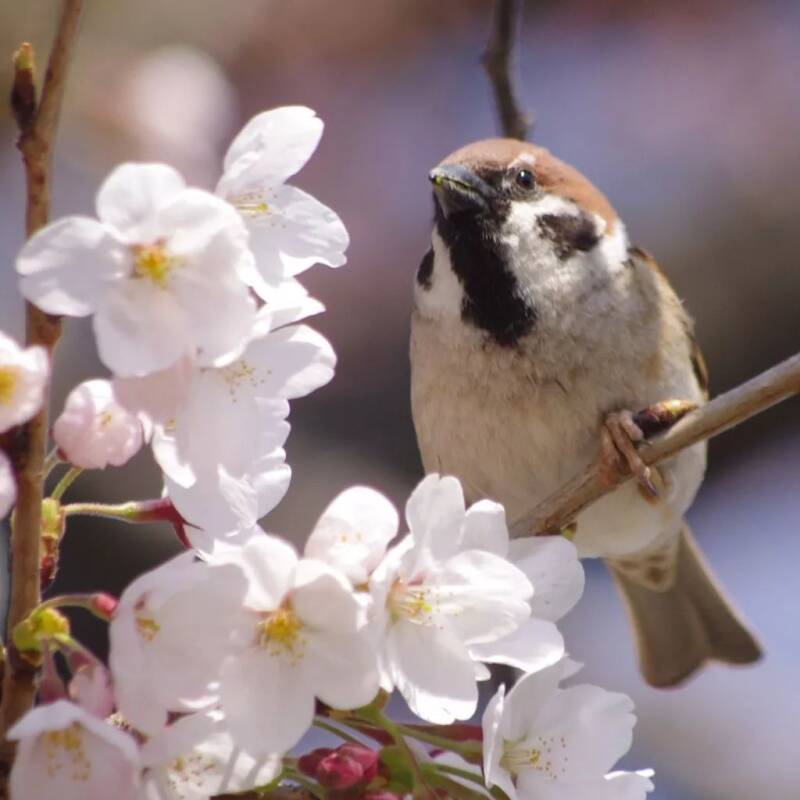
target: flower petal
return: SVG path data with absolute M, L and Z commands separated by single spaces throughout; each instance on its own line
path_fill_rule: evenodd
M 563 675 L 563 661 L 553 666 L 534 673 L 527 674 L 518 680 L 507 696 L 502 726 L 504 739 L 516 740 L 525 736 L 529 731 L 534 729 L 541 714 L 555 695 Z
M 130 256 L 121 242 L 116 239 L 105 226 L 91 218 L 74 216 L 64 218 L 44 227 L 25 243 L 17 259 L 16 268 L 21 277 L 19 289 L 26 299 L 48 313 L 80 317 L 89 315 L 97 309 L 106 292 L 113 283 L 128 273 L 130 266 Z
M 508 554 L 509 548 L 509 536 L 504 507 L 500 504 L 490 500 L 482 500 L 472 505 L 467 511 L 464 520 L 462 539 L 462 547 L 466 550 L 473 549 L 484 550 L 505 558 Z
M 111 227 L 129 244 L 151 244 L 161 235 L 157 223 L 157 213 L 185 188 L 185 182 L 176 170 L 164 164 L 152 163 L 125 163 L 118 166 L 106 179 L 99 189 L 96 200 L 97 215 L 102 222 Z
M 16 500 L 16 484 L 13 471 L 10 463 L 4 452 L 0 451 L 0 520 L 8 514 Z
M 313 110 L 300 106 L 286 106 L 263 112 L 253 117 L 235 137 L 224 158 L 224 174 L 217 189 L 218 194 L 241 193 L 261 184 L 269 186 L 279 185 L 302 168 L 314 152 L 320 140 L 324 126 Z
M 293 607 L 299 618 L 306 624 L 317 630 L 343 635 L 355 633 L 361 621 L 361 608 L 345 575 L 338 570 L 320 561 L 312 559 L 301 559 L 297 566 L 295 584 L 291 595 Z
M 470 654 L 474 659 L 484 662 L 505 664 L 529 672 L 534 672 L 553 665 L 563 657 L 565 650 L 563 638 L 554 623 L 531 617 L 509 634 L 496 640 L 471 646 Z
M 465 512 L 463 491 L 457 479 L 453 477 L 441 477 L 435 473 L 427 476 L 418 484 L 407 501 L 405 513 L 415 547 L 428 549 L 436 559 L 443 559 L 457 552 L 460 548 L 460 534 Z

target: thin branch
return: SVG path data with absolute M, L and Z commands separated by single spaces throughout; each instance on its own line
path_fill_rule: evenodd
M 69 60 L 77 30 L 82 0 L 64 0 L 55 38 L 48 62 L 40 101 L 34 114 L 20 114 L 20 103 L 35 101 L 32 48 L 25 44 L 18 50 L 15 59 L 15 77 L 11 100 L 16 103 L 15 116 L 22 123 L 18 145 L 24 161 L 27 194 L 26 230 L 29 237 L 47 222 L 50 202 L 50 162 Z M 18 491 L 11 541 L 11 586 L 7 627 L 9 633 L 39 602 L 41 509 L 43 494 L 43 471 L 48 432 L 47 397 L 42 410 L 22 428 L 10 453 L 15 469 Z M 12 657 L 8 662 L 3 681 L 2 703 L 0 707 L 0 734 L 4 736 L 9 727 L 31 707 L 35 695 L 34 674 Z M 30 304 L 26 304 L 26 343 L 44 345 L 51 353 L 61 333 L 60 320 L 45 314 Z
M 715 398 L 707 404 L 686 415 L 665 433 L 641 445 L 638 452 L 645 464 L 652 466 L 670 458 L 689 446 L 712 437 L 737 425 L 747 419 L 794 395 L 800 394 L 800 352 L 741 385 Z M 630 472 L 620 459 L 616 474 L 609 475 L 608 469 L 601 472 L 596 464 L 571 480 L 529 512 L 511 523 L 512 536 L 518 537 L 556 533 L 574 520 L 578 513 L 620 484 L 632 478 Z
M 501 128 L 504 136 L 525 141 L 531 126 L 530 119 L 522 111 L 517 100 L 510 74 L 512 52 L 518 24 L 521 14 L 521 0 L 495 0 L 492 24 L 487 45 L 481 60 L 491 83 Z

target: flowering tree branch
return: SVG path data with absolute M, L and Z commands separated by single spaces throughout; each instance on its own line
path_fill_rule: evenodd
M 640 446 L 638 452 L 646 465 L 653 466 L 675 455 L 682 450 L 696 443 L 712 437 L 737 425 L 747 419 L 790 397 L 800 393 L 800 352 L 741 385 L 715 398 L 705 405 L 689 413 L 666 432 Z M 512 536 L 519 537 L 557 533 L 572 521 L 578 513 L 604 495 L 631 478 L 631 473 L 626 463 L 620 458 L 610 473 L 606 467 L 601 471 L 598 464 L 594 464 L 583 473 L 575 477 L 525 515 L 513 521 L 511 527 Z
M 511 58 L 516 30 L 521 11 L 521 0 L 496 0 L 488 43 L 482 58 L 482 62 L 489 78 L 492 88 L 503 135 L 521 140 L 525 140 L 531 126 L 530 121 L 520 108 L 515 94 L 510 75 Z
M 30 237 L 47 222 L 50 202 L 50 163 L 70 54 L 76 35 L 82 0 L 64 0 L 61 13 L 38 104 L 36 98 L 33 52 L 29 44 L 23 43 L 14 57 L 15 74 L 12 95 L 13 112 L 20 128 L 18 144 L 24 163 L 27 193 L 26 216 L 26 232 Z M 20 428 L 9 449 L 16 477 L 18 495 L 11 539 L 11 588 L 7 628 L 9 632 L 39 603 L 40 537 L 43 490 L 43 467 L 48 431 L 47 403 L 46 399 L 39 413 Z M 0 732 L 4 735 L 8 729 L 32 704 L 35 690 L 33 672 L 10 658 L 6 666 L 0 710 Z M 26 306 L 26 342 L 30 345 L 44 345 L 51 353 L 61 333 L 61 320 L 45 313 L 28 302 Z

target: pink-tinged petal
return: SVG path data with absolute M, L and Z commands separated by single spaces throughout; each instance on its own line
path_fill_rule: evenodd
M 185 182 L 177 171 L 165 164 L 125 163 L 117 167 L 106 179 L 98 191 L 96 202 L 97 215 L 103 223 L 114 228 L 125 241 L 131 244 L 152 244 L 161 234 L 157 220 L 159 210 L 169 204 L 185 187 Z
M 421 626 L 400 620 L 389 627 L 385 645 L 392 681 L 415 714 L 424 720 L 437 724 L 446 724 L 470 718 L 477 708 L 478 692 L 472 664 L 466 649 L 455 637 L 440 629 Z
M 91 218 L 74 216 L 62 219 L 44 227 L 25 243 L 17 259 L 16 268 L 20 276 L 20 291 L 26 299 L 48 313 L 80 317 L 88 315 L 96 311 L 110 286 L 129 273 L 131 266 L 131 257 L 124 246 L 105 226 Z
M 598 686 L 580 685 L 558 691 L 536 718 L 535 734 L 560 745 L 549 755 L 554 768 L 573 779 L 589 779 L 604 776 L 630 748 L 635 717 L 632 712 L 634 705 L 626 695 L 606 691 Z
M 473 658 L 482 662 L 506 664 L 527 672 L 534 672 L 553 665 L 563 658 L 565 650 L 563 637 L 553 622 L 531 617 L 511 633 L 499 639 L 470 647 L 470 653 Z
M 122 377 L 141 375 L 164 369 L 172 365 L 188 351 L 192 341 L 192 327 L 198 321 L 189 319 L 170 293 L 143 281 L 127 280 L 109 291 L 93 320 L 99 355 L 104 364 L 115 374 Z
M 303 661 L 303 669 L 317 697 L 329 706 L 339 709 L 351 709 L 369 704 L 376 697 L 380 684 L 376 651 L 365 632 L 353 635 L 343 636 L 325 632 L 311 637 Z
M 362 610 L 345 575 L 337 570 L 320 561 L 309 559 L 301 559 L 297 565 L 294 588 L 291 593 L 292 606 L 300 620 L 314 630 L 342 635 L 355 633 L 362 621 Z
M 428 549 L 436 559 L 444 559 L 460 550 L 460 535 L 465 513 L 463 490 L 457 479 L 449 476 L 441 477 L 435 473 L 425 477 L 416 487 L 407 501 L 405 513 L 415 547 Z
M 397 535 L 399 520 L 397 512 L 392 504 L 384 495 L 368 487 L 356 486 L 346 490 L 336 497 L 324 511 L 306 542 L 305 553 L 307 557 L 321 559 L 343 571 L 354 584 L 364 583 L 383 557 L 390 541 Z
M 336 362 L 336 356 L 329 342 L 323 336 L 307 326 L 299 325 L 283 328 L 251 341 L 246 350 L 242 360 L 248 372 L 248 377 L 256 396 L 265 398 L 276 397 L 292 399 L 304 396 L 328 383 L 333 376 Z
M 267 280 L 274 280 L 274 276 L 290 277 L 298 275 L 318 262 L 335 268 L 346 263 L 345 251 L 349 244 L 349 235 L 340 218 L 329 208 L 310 195 L 292 186 L 281 186 L 269 190 L 263 195 L 262 212 L 245 216 L 251 236 L 250 240 L 259 273 Z
M 216 192 L 231 200 L 230 195 L 238 195 L 259 186 L 274 186 L 282 183 L 301 169 L 315 151 L 321 137 L 324 125 L 312 109 L 300 106 L 287 106 L 260 113 L 252 118 L 235 137 L 224 158 L 224 173 Z
M 187 355 L 165 369 L 141 377 L 123 378 L 117 377 L 112 381 L 115 397 L 120 404 L 134 414 L 143 414 L 154 423 L 163 424 L 177 415 L 183 405 L 187 402 L 191 389 L 194 371 L 191 359 Z
M 315 705 L 313 690 L 301 678 L 300 670 L 283 657 L 269 655 L 266 650 L 254 649 L 228 659 L 221 671 L 221 690 L 222 706 L 228 726 L 237 744 L 254 756 L 287 751 L 299 741 L 312 724 Z
M 551 667 L 525 675 L 514 685 L 506 699 L 502 728 L 502 734 L 505 739 L 515 740 L 525 736 L 529 731 L 534 730 L 538 720 L 557 692 L 559 683 L 563 676 L 563 664 L 559 663 Z
M 584 570 L 578 558 L 575 546 L 562 536 L 546 536 L 514 540 L 511 544 L 509 552 L 509 559 L 524 572 L 534 586 L 534 595 L 531 602 L 532 614 L 537 617 L 552 621 L 557 621 L 573 608 L 582 595 L 585 581 Z
M 11 465 L 8 459 L 2 451 L 0 451 L 0 520 L 8 514 L 16 500 L 16 483 Z
M 35 346 L 23 349 L 11 338 L 0 332 L 0 374 L 5 375 L 4 391 L 0 400 L 0 433 L 31 419 L 41 408 L 50 372 L 49 361 L 45 347 Z
M 259 611 L 272 610 L 280 606 L 294 582 L 299 559 L 293 547 L 286 542 L 274 536 L 266 535 L 251 538 L 243 547 L 241 553 L 241 563 L 250 578 L 250 585 L 246 602 L 249 608 Z
M 500 504 L 490 500 L 482 500 L 472 505 L 467 511 L 464 521 L 461 544 L 462 548 L 466 550 L 474 549 L 487 551 L 504 558 L 508 555 L 509 545 L 509 536 L 504 507 Z

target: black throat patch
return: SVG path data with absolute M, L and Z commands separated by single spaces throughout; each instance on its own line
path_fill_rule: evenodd
M 493 227 L 491 219 L 456 214 L 447 219 L 436 202 L 435 207 L 435 226 L 448 249 L 452 267 L 464 291 L 461 313 L 462 320 L 483 330 L 500 346 L 511 347 L 532 330 L 537 316 L 535 308 L 521 296 L 517 279 L 509 267 L 505 246 L 490 233 Z

